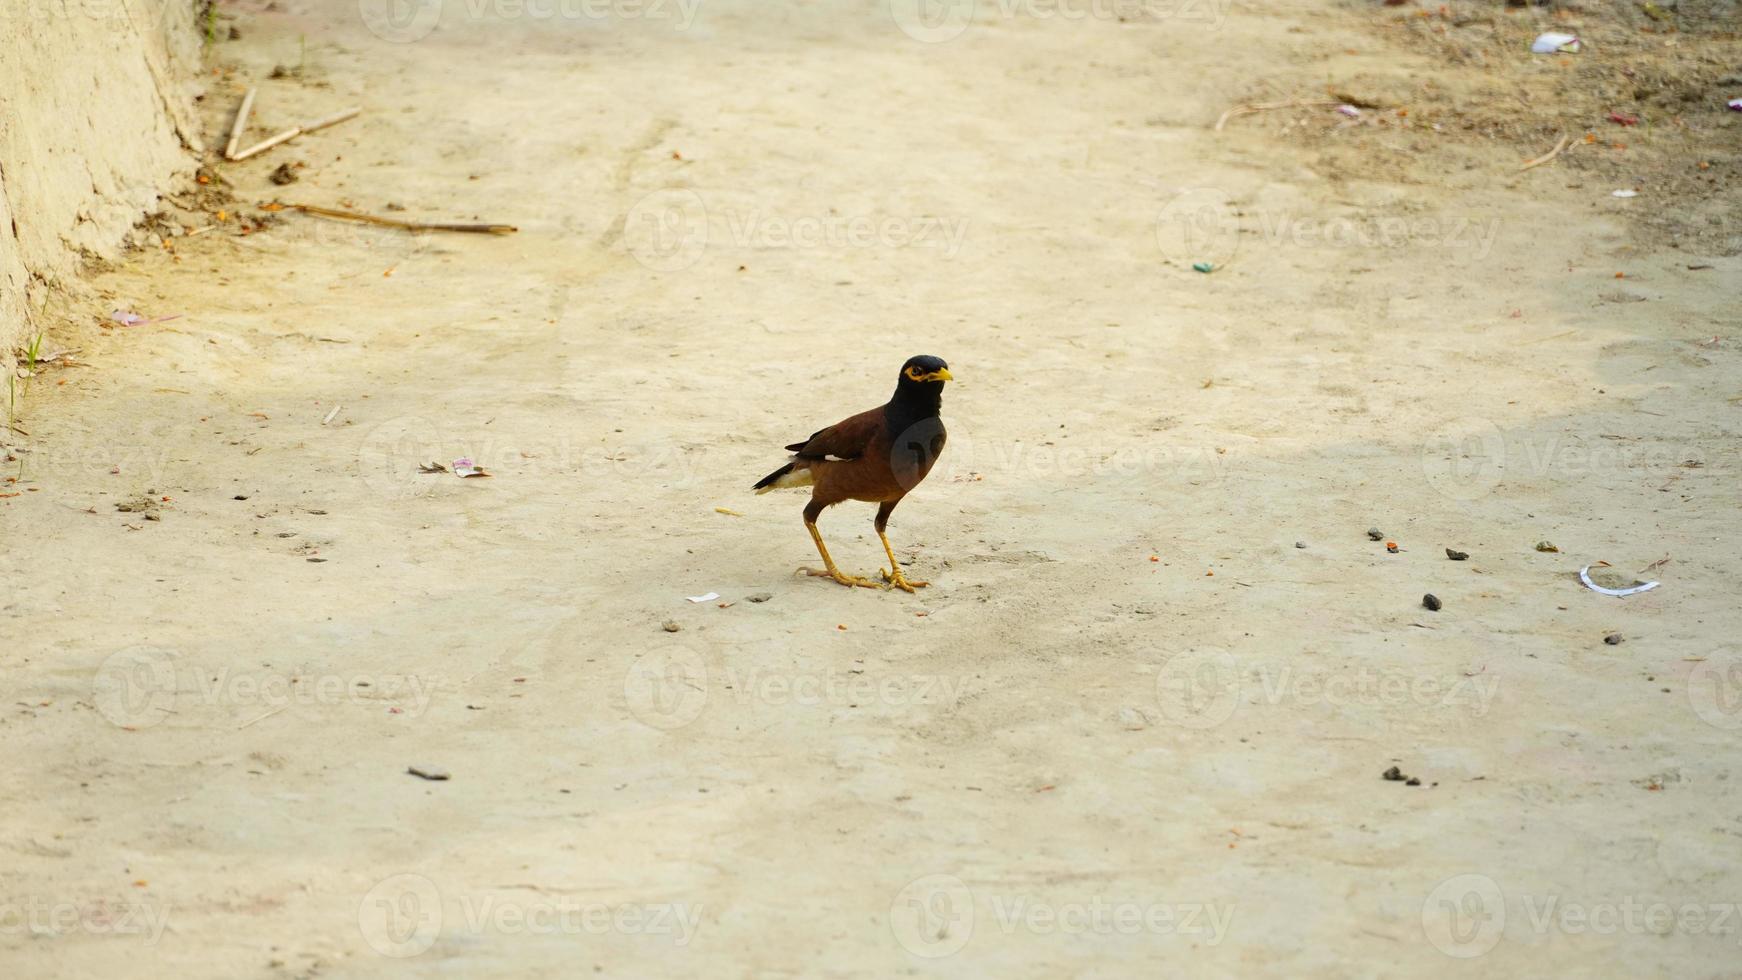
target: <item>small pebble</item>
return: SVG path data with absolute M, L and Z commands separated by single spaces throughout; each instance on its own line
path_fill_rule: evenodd
M 1410 777 L 1404 781 L 1406 786 L 1420 786 L 1421 782 L 1419 778 L 1415 777 Z
M 1146 716 L 1141 710 L 1131 707 L 1126 707 L 1121 709 L 1118 716 L 1121 726 L 1128 731 L 1140 731 L 1147 727 L 1148 721 Z
M 1538 542 L 1535 546 L 1535 550 L 1539 552 L 1550 553 L 1558 553 L 1560 549 L 1551 542 L 1545 540 Z
M 1307 549 L 1307 544 L 1303 541 L 1295 541 L 1294 547 L 1298 549 Z
M 1443 605 L 1440 598 L 1430 593 L 1424 595 L 1422 599 L 1422 605 L 1430 611 L 1440 611 Z
M 1604 637 L 1604 643 L 1612 646 L 1621 644 L 1624 640 L 1623 634 L 1617 632 L 1609 634 Z
M 771 593 L 762 592 L 747 596 L 747 600 L 753 603 L 762 603 L 770 600 L 773 597 Z
M 1450 548 L 1446 548 L 1445 553 L 1448 559 L 1454 561 L 1464 561 L 1468 559 L 1469 555 L 1467 552 L 1455 550 Z
M 1406 777 L 1401 772 L 1400 768 L 1396 766 L 1392 766 L 1382 773 L 1382 779 L 1389 781 L 1404 781 Z
M 676 621 L 670 620 L 666 620 L 662 625 L 663 630 L 667 632 L 674 633 L 679 631 L 681 627 Z
M 1384 539 L 1384 532 L 1375 527 L 1370 527 L 1366 532 L 1371 541 L 1380 541 Z

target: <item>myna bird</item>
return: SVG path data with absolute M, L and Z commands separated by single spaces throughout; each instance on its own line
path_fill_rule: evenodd
M 842 585 L 880 588 L 879 583 L 842 573 L 833 561 L 815 523 L 825 508 L 850 499 L 879 503 L 873 523 L 890 562 L 890 570 L 881 575 L 886 584 L 911 592 L 929 583 L 905 579 L 885 531 L 890 514 L 907 493 L 925 478 L 943 449 L 947 435 L 939 417 L 943 384 L 953 379 L 943 359 L 923 355 L 910 358 L 902 367 L 895 392 L 888 404 L 857 414 L 785 448 L 794 454 L 786 464 L 758 481 L 753 488 L 759 494 L 775 489 L 812 486 L 812 496 L 802 515 L 825 566 L 825 570 L 805 569 L 809 574 L 833 579 Z

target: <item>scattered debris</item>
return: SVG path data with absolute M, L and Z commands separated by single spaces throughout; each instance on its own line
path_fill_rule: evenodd
M 1270 110 L 1290 108 L 1333 107 L 1342 103 L 1338 100 L 1313 99 L 1315 100 L 1287 100 L 1274 102 L 1237 105 L 1224 112 L 1213 127 L 1214 131 L 1220 132 L 1231 118 Z
M 1294 547 L 1298 549 L 1305 549 L 1308 547 L 1306 542 L 1297 540 L 1295 543 Z
M 269 176 L 269 180 L 276 185 L 287 185 L 298 181 L 299 177 L 290 163 L 282 163 Z
M 456 477 L 465 478 L 489 477 L 493 475 L 476 465 L 470 458 L 461 458 L 453 461 L 451 471 Z
M 1570 136 L 1562 135 L 1554 147 L 1547 153 L 1537 158 L 1527 161 L 1519 167 L 1519 172 L 1523 172 L 1551 161 L 1558 157 L 1570 143 Z
M 1742 98 L 1738 98 L 1736 99 L 1730 99 L 1727 104 L 1730 110 L 1735 111 L 1742 112 Z
M 448 781 L 452 775 L 446 770 L 438 767 L 413 765 L 408 768 L 407 773 L 431 781 Z
M 689 602 L 696 603 L 708 602 L 720 598 L 719 594 L 715 592 L 709 592 L 699 596 L 692 596 L 686 597 Z
M 723 515 L 735 517 L 744 517 L 745 515 L 734 510 L 724 507 L 714 507 L 715 512 Z
M 1561 550 L 1557 546 L 1546 540 L 1538 542 L 1534 547 L 1537 552 L 1548 553 L 1557 553 Z
M 1370 527 L 1366 533 L 1370 540 L 1375 541 L 1380 541 L 1384 539 L 1384 532 L 1375 527 Z
M 1437 612 L 1441 610 L 1443 605 L 1441 600 L 1430 592 L 1422 597 L 1422 605 L 1428 610 Z
M 1403 774 L 1398 766 L 1393 766 L 1382 772 L 1382 779 L 1395 782 L 1401 782 L 1409 786 L 1421 786 L 1420 778 Z
M 1399 549 L 1397 542 L 1389 540 L 1385 542 L 1385 547 L 1387 552 L 1393 554 L 1398 553 Z
M 236 114 L 224 154 L 227 159 L 234 159 L 238 148 L 240 139 L 245 129 L 247 120 L 257 93 L 257 89 L 251 86 L 246 92 Z
M 332 410 L 326 415 L 321 423 L 323 427 L 329 425 L 342 409 L 342 404 L 335 404 Z
M 1593 591 L 1613 597 L 1623 597 L 1651 590 L 1661 585 L 1659 581 L 1644 582 L 1625 587 L 1617 588 L 1606 587 L 1595 583 L 1589 573 L 1592 568 L 1604 568 L 1611 567 L 1607 561 L 1599 561 L 1580 569 L 1579 576 L 1580 582 Z
M 1543 54 L 1564 53 L 1578 53 L 1582 48 L 1582 43 L 1576 35 L 1556 32 L 1545 32 L 1537 37 L 1533 43 L 1531 49 L 1533 53 Z
M 183 314 L 176 314 L 157 317 L 146 317 L 136 313 L 117 309 L 110 314 L 109 320 L 126 327 L 130 327 L 172 321 L 179 318 Z
M 1118 714 L 1118 719 L 1123 729 L 1129 731 L 1140 731 L 1148 727 L 1148 717 L 1139 709 L 1131 707 L 1123 707 Z
M 282 132 L 240 152 L 226 155 L 231 162 L 237 162 L 256 155 L 298 136 L 334 125 L 354 117 L 360 113 L 360 107 L 352 107 L 303 126 L 296 126 Z
M 444 473 L 448 471 L 446 467 L 439 463 L 434 462 L 423 464 L 419 464 L 419 472 L 422 474 L 429 474 Z
M 680 631 L 681 627 L 676 621 L 671 620 L 667 620 L 662 623 L 663 630 L 670 633 L 674 633 Z
M 1613 191 L 1611 196 L 1617 198 L 1632 198 L 1638 196 L 1638 191 L 1634 189 L 1618 189 Z
M 1344 103 L 1336 106 L 1335 111 L 1342 115 L 1352 118 L 1359 118 L 1361 115 L 1361 110 L 1355 106 Z
M 270 211 L 288 208 L 306 213 L 343 220 L 347 220 L 398 228 L 410 231 L 445 231 L 502 235 L 517 233 L 518 228 L 512 225 L 492 223 L 407 222 L 363 213 L 303 204 L 274 202 L 268 205 L 261 205 L 262 210 Z
M 1620 645 L 1625 639 L 1622 633 L 1616 632 L 1608 634 L 1604 638 L 1604 644 L 1612 646 Z
M 1455 561 L 1464 561 L 1469 558 L 1469 554 L 1463 551 L 1459 551 L 1448 547 L 1445 550 L 1446 557 L 1450 560 Z
M 1203 274 L 1208 274 L 1213 272 L 1215 267 L 1212 263 L 1206 262 L 1197 262 L 1192 265 L 1193 270 Z
M 1625 127 L 1629 127 L 1637 125 L 1639 121 L 1638 116 L 1629 116 L 1612 110 L 1608 115 L 1608 120 Z

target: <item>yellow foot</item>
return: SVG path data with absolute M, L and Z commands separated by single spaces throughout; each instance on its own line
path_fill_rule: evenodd
M 890 585 L 912 594 L 918 588 L 928 587 L 930 583 L 926 581 L 912 581 L 905 578 L 897 565 L 892 572 L 886 571 L 880 571 L 881 578 Z
M 829 578 L 842 585 L 852 587 L 862 587 L 874 589 L 882 589 L 887 587 L 864 578 L 847 575 L 836 569 L 817 569 L 806 567 L 801 569 L 808 575 L 815 577 Z

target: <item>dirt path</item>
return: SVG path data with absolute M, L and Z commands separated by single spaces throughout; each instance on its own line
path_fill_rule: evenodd
M 244 204 L 276 198 L 433 219 L 515 222 L 515 237 L 403 236 L 291 215 L 255 235 L 209 234 L 106 275 L 87 315 L 118 307 L 180 320 L 63 338 L 93 365 L 43 376 L 30 393 L 21 495 L 0 500 L 6 632 L 0 955 L 7 976 L 388 976 L 406 968 L 463 976 L 1223 975 L 1720 975 L 1735 968 L 1742 931 L 1742 729 L 1736 260 L 1632 248 L 1620 201 L 1505 155 L 1453 149 L 1411 181 L 1363 181 L 1245 120 L 1210 129 L 1252 78 L 1359 49 L 1412 66 L 1316 3 L 1152 8 L 1125 21 L 987 4 L 959 38 L 919 43 L 873 3 L 616 6 L 449 5 L 440 31 L 396 44 L 371 34 L 350 2 L 279 2 L 219 51 L 243 80 L 291 66 L 302 76 L 262 83 L 261 133 L 359 103 L 361 118 L 226 171 Z M 891 525 L 920 595 L 852 591 L 790 573 L 814 559 L 794 495 L 748 495 L 790 440 L 885 398 L 904 357 L 947 357 L 949 452 Z M 844 568 L 870 574 L 881 557 L 867 508 L 839 508 L 822 525 Z M 1582 589 L 1574 573 L 1599 558 L 1631 573 L 1668 554 L 1656 591 L 1616 600 Z M 495 476 L 422 475 L 417 464 L 470 456 Z M 216 84 L 207 123 L 218 132 L 241 81 Z M 284 161 L 306 162 L 293 186 L 265 180 Z

